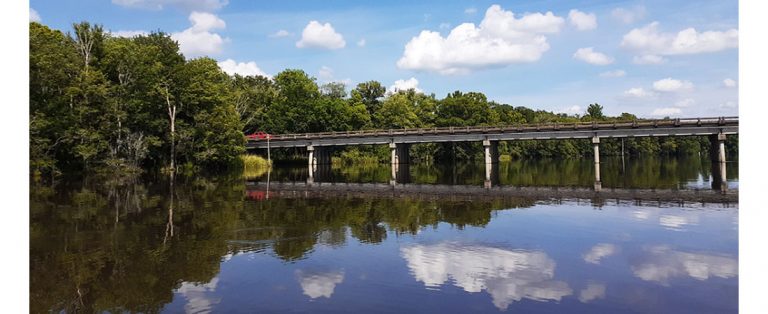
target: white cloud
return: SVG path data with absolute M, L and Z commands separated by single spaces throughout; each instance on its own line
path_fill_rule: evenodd
M 662 92 L 672 92 L 685 91 L 693 89 L 694 85 L 689 81 L 683 81 L 670 78 L 666 78 L 654 82 L 653 85 L 654 90 Z
M 517 63 L 538 61 L 543 53 L 550 47 L 544 34 L 558 33 L 564 24 L 564 19 L 551 13 L 530 13 L 517 18 L 512 11 L 505 11 L 498 5 L 492 5 L 487 10 L 479 26 L 472 23 L 465 23 L 455 26 L 445 38 L 438 32 L 424 30 L 406 44 L 403 55 L 397 62 L 397 66 L 402 69 L 429 71 L 445 74 L 467 73 L 473 70 L 492 67 L 499 67 Z
M 635 276 L 644 280 L 657 282 L 666 285 L 671 278 L 687 276 L 700 281 L 706 280 L 711 277 L 728 278 L 735 277 L 738 273 L 738 262 L 736 259 L 726 256 L 698 253 L 692 253 L 674 250 L 667 246 L 656 246 L 645 249 L 646 255 L 633 261 L 631 268 Z
M 596 65 L 607 65 L 613 63 L 614 59 L 602 53 L 594 51 L 592 46 L 585 48 L 580 48 L 574 53 L 573 58 L 578 59 L 591 64 Z
M 301 48 L 312 48 L 335 49 L 339 49 L 345 47 L 346 43 L 341 34 L 337 33 L 330 23 L 321 24 L 320 22 L 314 20 L 309 22 L 302 32 L 302 38 L 296 43 L 296 47 Z
M 690 98 L 686 98 L 675 103 L 675 107 L 682 108 L 686 108 L 692 106 L 694 103 L 695 105 L 695 100 Z
M 418 93 L 423 92 L 418 87 L 419 81 L 414 77 L 409 78 L 411 79 L 403 80 L 404 79 L 396 80 L 387 90 L 388 93 L 393 94 L 399 91 L 406 91 L 410 89 L 414 89 Z
M 606 243 L 601 243 L 594 246 L 586 253 L 582 256 L 584 261 L 588 263 L 595 264 L 600 264 L 601 259 L 605 258 L 618 252 L 619 248 L 615 245 Z
M 645 6 L 637 6 L 630 9 L 621 8 L 617 8 L 611 11 L 611 16 L 615 19 L 621 22 L 626 24 L 630 24 L 636 21 L 643 19 L 646 13 Z
M 586 303 L 593 300 L 598 299 L 606 297 L 605 296 L 606 285 L 601 283 L 589 283 L 584 289 L 580 291 L 579 295 L 579 299 L 582 303 Z
M 698 224 L 698 216 L 686 216 L 672 215 L 668 214 L 666 215 L 661 215 L 659 218 L 659 224 L 667 229 L 679 231 L 684 229 L 683 227 L 687 225 L 694 225 Z M 671 115 L 670 113 L 666 115 Z
M 450 28 L 451 24 L 447 23 L 443 22 L 445 23 L 440 23 L 439 28 L 442 29 L 446 29 Z
M 286 30 L 282 29 L 274 33 L 269 35 L 269 37 L 274 38 L 281 38 L 291 36 L 292 34 Z
M 218 29 L 225 29 L 226 23 L 215 15 L 210 13 L 198 12 L 195 11 L 190 14 L 189 19 L 192 24 L 191 27 L 181 32 L 174 33 L 170 36 L 175 40 L 179 42 L 180 49 L 183 54 L 188 57 L 195 57 L 199 56 L 217 54 L 221 52 L 222 47 L 226 40 L 218 34 L 210 32 L 211 30 Z
M 295 273 L 303 291 L 303 293 L 313 299 L 321 297 L 330 298 L 334 291 L 336 285 L 342 283 L 344 279 L 344 271 L 326 272 L 306 272 L 298 269 Z
M 324 81 L 331 81 L 333 78 L 333 69 L 327 66 L 322 66 L 318 72 L 318 78 Z
M 599 77 L 605 77 L 609 78 L 622 77 L 626 75 L 626 72 L 623 70 L 615 70 L 611 71 L 608 71 L 600 73 Z
M 112 0 L 112 3 L 118 5 L 126 7 L 138 8 L 154 10 L 160 10 L 167 6 L 172 6 L 189 11 L 212 11 L 220 9 L 228 4 L 228 0 Z
M 203 284 L 191 282 L 182 282 L 179 288 L 173 292 L 180 294 L 187 302 L 184 307 L 186 313 L 197 313 L 210 312 L 213 306 L 220 302 L 220 298 L 215 296 L 215 292 L 219 278 L 215 276 L 210 282 Z
M 678 108 L 668 107 L 664 108 L 660 108 L 654 109 L 651 113 L 652 116 L 660 116 L 662 117 L 667 116 L 671 116 L 680 115 L 682 112 L 682 110 Z
M 129 38 L 138 36 L 143 35 L 147 35 L 149 32 L 141 30 L 122 30 L 118 31 L 110 32 L 113 37 L 124 37 Z
M 477 11 L 477 9 L 473 7 L 469 8 L 468 8 L 464 10 L 464 13 L 469 14 L 475 14 Z
M 735 102 L 731 101 L 728 101 L 719 105 L 720 108 L 735 108 L 739 105 Z
M 728 78 L 727 78 L 723 80 L 723 85 L 726 87 L 733 88 L 731 87 L 736 87 L 737 83 L 735 80 Z
M 485 291 L 491 296 L 493 304 L 499 309 L 504 310 L 511 304 L 524 298 L 539 301 L 560 301 L 563 297 L 573 294 L 572 290 L 566 282 L 554 280 L 556 262 L 541 251 L 510 250 L 487 246 L 469 245 L 449 242 L 430 245 L 411 245 L 400 248 L 401 255 L 406 261 L 410 272 L 416 280 L 422 282 L 428 287 L 438 287 L 448 282 L 471 293 Z
M 556 111 L 556 113 L 575 114 L 582 113 L 583 111 L 582 107 L 577 105 L 573 105 L 573 106 L 563 109 Z
M 624 95 L 631 97 L 641 98 L 652 97 L 656 95 L 654 92 L 648 91 L 640 87 L 634 87 L 636 88 L 631 88 L 623 93 L 626 94 Z
M 673 55 L 692 54 L 714 52 L 738 47 L 738 30 L 732 29 L 725 31 L 711 31 L 699 32 L 693 28 L 689 28 L 682 30 L 677 33 L 663 33 L 658 30 L 659 22 L 653 22 L 641 28 L 636 28 L 624 35 L 621 46 L 644 54 L 661 55 Z
M 637 64 L 646 65 L 656 65 L 665 63 L 667 61 L 666 59 L 662 57 L 657 55 L 648 54 L 646 55 L 638 56 L 634 56 L 633 59 L 633 63 Z
M 571 9 L 568 15 L 568 19 L 571 24 L 576 27 L 576 29 L 581 31 L 586 30 L 591 30 L 597 28 L 597 24 L 596 15 L 593 13 L 586 13 L 575 9 Z
M 29 8 L 29 22 L 41 22 L 41 18 L 37 11 L 32 8 Z
M 366 45 L 366 41 L 365 39 L 361 39 L 356 43 L 358 47 L 364 47 Z
M 217 63 L 219 67 L 225 72 L 230 75 L 238 74 L 244 76 L 253 76 L 258 75 L 268 77 L 272 77 L 266 73 L 259 68 L 256 63 L 252 61 L 248 62 L 237 62 L 232 59 L 228 59 Z

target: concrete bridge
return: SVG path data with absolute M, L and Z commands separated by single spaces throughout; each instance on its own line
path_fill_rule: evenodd
M 486 180 L 490 180 L 493 164 L 498 163 L 498 141 L 577 139 L 588 139 L 593 144 L 595 168 L 595 191 L 601 188 L 599 150 L 600 138 L 662 137 L 671 136 L 709 136 L 712 145 L 711 156 L 712 161 L 720 163 L 724 178 L 726 157 L 724 143 L 728 134 L 738 134 L 738 117 L 715 117 L 713 118 L 698 118 L 647 120 L 641 120 L 625 122 L 593 122 L 529 124 L 498 126 L 450 127 L 353 131 L 272 135 L 266 139 L 249 139 L 245 147 L 250 150 L 280 148 L 306 148 L 308 155 L 308 164 L 311 170 L 318 164 L 330 164 L 331 160 L 330 155 L 333 148 L 354 145 L 388 145 L 391 150 L 391 159 L 393 180 L 396 176 L 398 165 L 409 162 L 410 145 L 421 143 L 456 142 L 470 142 L 475 141 L 483 143 L 486 167 Z M 314 171 L 309 171 L 311 177 Z

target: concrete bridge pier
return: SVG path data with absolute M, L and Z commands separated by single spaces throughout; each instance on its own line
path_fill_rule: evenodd
M 391 165 L 405 164 L 409 163 L 410 157 L 410 144 L 404 143 L 400 143 L 398 144 L 393 142 L 389 144 L 391 152 Z M 393 171 L 395 170 L 393 167 Z
M 597 136 L 593 136 L 592 139 L 594 159 L 595 172 L 595 176 L 594 191 L 600 191 L 601 189 L 600 163 L 600 157 L 599 148 L 600 138 Z
M 307 146 L 308 156 L 308 162 L 310 167 L 317 165 L 326 165 L 331 163 L 331 156 L 332 148 L 328 147 L 323 147 L 321 146 L 315 147 L 312 145 Z
M 483 141 L 485 160 L 485 164 L 491 164 L 498 163 L 499 161 L 498 145 L 498 141 L 493 141 L 486 139 Z
M 710 135 L 710 145 L 711 143 L 710 152 L 710 158 L 713 163 L 719 162 L 726 163 L 725 145 L 726 135 L 722 133 Z

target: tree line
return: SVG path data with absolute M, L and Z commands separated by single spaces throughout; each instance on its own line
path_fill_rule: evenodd
M 275 134 L 370 129 L 492 125 L 559 122 L 637 120 L 635 115 L 624 113 L 616 117 L 604 116 L 601 105 L 591 104 L 584 115 L 571 115 L 502 104 L 488 100 L 484 93 L 456 91 L 441 99 L 413 90 L 389 91 L 378 81 L 359 82 L 348 94 L 345 84 L 337 82 L 321 84 L 302 70 L 286 69 L 273 77 L 229 75 L 222 71 L 215 60 L 207 57 L 187 59 L 180 53 L 178 44 L 166 33 L 158 31 L 129 38 L 112 36 L 100 26 L 84 22 L 74 24 L 71 32 L 64 33 L 35 22 L 30 22 L 30 167 L 36 173 L 48 173 L 69 170 L 118 170 L 200 168 L 226 167 L 238 161 L 238 156 L 244 153 L 244 135 L 259 131 Z M 576 140 L 558 141 L 525 141 L 502 143 L 500 152 L 516 157 L 580 156 L 592 154 L 589 142 Z M 687 154 L 705 152 L 709 145 L 706 138 L 648 138 L 627 140 L 624 144 L 627 153 Z M 465 159 L 478 157 L 480 143 L 439 144 L 416 144 L 411 155 L 418 160 Z M 339 153 L 340 157 L 371 156 L 385 160 L 388 153 L 381 147 L 355 147 Z M 612 154 L 621 150 L 618 141 L 607 140 L 603 145 L 602 152 Z M 731 152 L 736 149 L 737 139 L 732 136 L 728 147 Z M 289 158 L 285 152 L 277 158 Z

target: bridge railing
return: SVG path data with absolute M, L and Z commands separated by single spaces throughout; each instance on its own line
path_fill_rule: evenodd
M 271 141 L 302 139 L 333 138 L 355 137 L 384 136 L 421 135 L 427 134 L 432 135 L 480 133 L 551 131 L 617 129 L 657 127 L 708 126 L 715 126 L 738 125 L 738 117 L 706 117 L 704 118 L 689 118 L 642 120 L 606 122 L 543 123 L 531 124 L 520 124 L 496 126 L 435 127 L 427 128 L 379 129 L 370 129 L 351 131 L 343 131 L 308 133 L 296 133 L 272 135 Z M 265 139 L 249 139 L 249 141 L 265 141 Z

